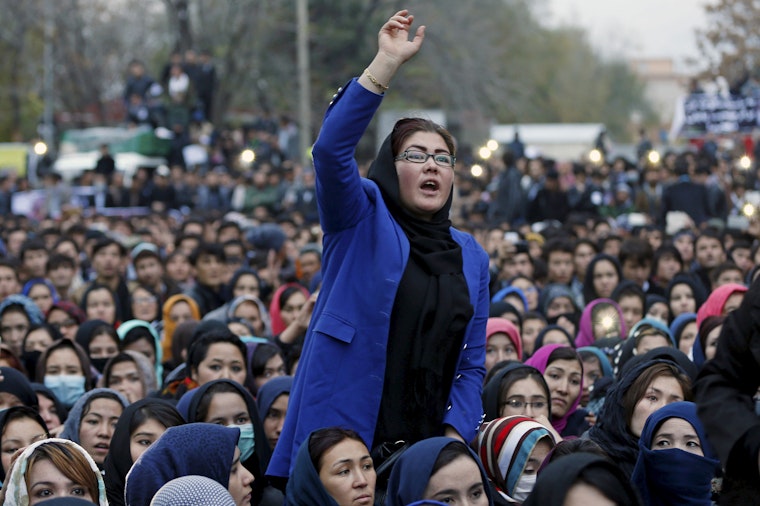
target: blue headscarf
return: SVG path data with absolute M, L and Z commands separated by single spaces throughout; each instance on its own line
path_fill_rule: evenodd
M 40 284 L 45 285 L 50 291 L 53 303 L 55 304 L 59 301 L 59 297 L 56 289 L 54 285 L 48 280 L 44 278 L 33 278 L 25 283 L 22 289 L 22 295 L 29 297 L 29 293 L 34 286 Z
M 239 428 L 225 427 L 220 425 L 203 423 L 193 423 L 170 428 L 152 445 L 148 448 L 132 467 L 127 477 L 125 490 L 126 504 L 147 505 L 162 486 L 178 477 L 192 475 L 205 476 L 228 488 L 231 467 L 240 433 Z
M 31 325 L 39 325 L 44 323 L 44 316 L 39 308 L 32 299 L 24 295 L 13 294 L 6 297 L 0 304 L 0 318 L 8 308 L 12 306 L 20 306 L 29 319 Z
M 612 378 L 614 377 L 613 371 L 608 357 L 602 350 L 595 346 L 586 346 L 577 349 L 576 351 L 581 352 L 585 351 L 593 353 L 597 358 L 600 364 L 602 371 L 603 377 Z
M 579 311 L 575 298 L 575 296 L 571 289 L 567 286 L 562 284 L 552 283 L 554 284 L 549 284 L 544 287 L 540 294 L 538 308 L 541 313 L 545 316 L 548 308 L 550 304 L 554 299 L 562 297 L 568 298 L 572 303 L 575 312 Z
M 314 467 L 309 450 L 309 444 L 314 431 L 304 441 L 301 445 L 296 456 L 295 463 L 290 478 L 287 483 L 286 496 L 288 506 L 310 506 L 314 505 L 327 506 L 338 506 L 337 502 L 330 495 L 324 487 L 319 476 L 318 470 Z
M 415 501 L 421 500 L 432 474 L 433 467 L 441 452 L 446 446 L 453 442 L 461 442 L 455 439 L 444 437 L 434 437 L 417 442 L 401 455 L 392 470 L 387 487 L 386 506 L 405 506 Z M 467 446 L 468 451 L 478 466 L 489 505 L 493 504 L 487 476 L 483 467 L 476 454 Z
M 637 340 L 638 336 L 638 332 L 642 330 L 646 327 L 651 327 L 658 331 L 668 338 L 674 348 L 677 344 L 670 330 L 666 324 L 657 319 L 645 317 L 635 324 L 629 332 L 628 338 L 630 339 Z
M 128 400 L 120 392 L 107 388 L 96 388 L 87 392 L 77 400 L 70 410 L 60 437 L 74 442 L 80 444 L 80 430 L 83 414 L 86 407 L 93 401 L 99 398 L 113 399 L 122 404 L 125 409 L 129 404 Z
M 277 399 L 281 395 L 290 393 L 293 383 L 293 376 L 280 376 L 270 380 L 261 387 L 258 391 L 257 402 L 260 416 L 265 419 L 271 406 Z
M 704 429 L 697 415 L 696 405 L 691 402 L 678 402 L 669 404 L 650 415 L 645 424 L 639 442 L 639 454 L 632 477 L 632 482 L 638 489 L 645 504 L 655 506 L 675 504 L 686 506 L 709 506 L 711 502 L 711 480 L 720 469 L 720 465 L 708 443 Z M 680 449 L 650 450 L 656 431 L 669 418 L 681 418 L 690 423 L 695 430 L 700 442 L 704 456 L 693 454 Z
M 529 309 L 529 304 L 527 298 L 522 290 L 520 288 L 509 286 L 498 291 L 491 299 L 491 303 L 502 302 L 509 294 L 515 294 L 520 297 L 523 304 L 523 312 L 527 312 Z
M 163 350 L 160 337 L 157 331 L 150 323 L 137 319 L 133 319 L 123 323 L 118 327 L 117 332 L 120 341 L 124 341 L 129 332 L 137 328 L 145 328 L 153 339 L 153 345 L 155 352 L 155 362 L 154 366 L 158 388 L 160 391 L 163 381 L 163 367 L 162 362 L 163 358 L 162 354 Z
M 696 313 L 682 313 L 673 320 L 669 328 L 672 335 L 676 341 L 676 347 L 680 346 L 681 335 L 687 324 L 691 322 L 696 322 L 697 317 Z

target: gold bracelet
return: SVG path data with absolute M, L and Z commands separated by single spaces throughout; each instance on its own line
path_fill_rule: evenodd
M 370 72 L 368 68 L 364 69 L 364 73 L 366 76 L 374 86 L 376 86 L 380 93 L 382 94 L 390 88 L 386 85 L 381 84 Z

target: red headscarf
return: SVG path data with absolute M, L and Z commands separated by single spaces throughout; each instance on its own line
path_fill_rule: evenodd
M 706 300 L 699 308 L 697 312 L 697 327 L 700 328 L 703 321 L 709 316 L 718 316 L 723 315 L 723 311 L 728 298 L 735 293 L 745 293 L 748 289 L 746 286 L 734 283 L 730 283 L 720 286 L 713 291 Z
M 503 333 L 507 335 L 515 348 L 520 361 L 523 357 L 521 337 L 518 329 L 512 322 L 504 318 L 496 317 L 492 317 L 487 320 L 486 333 L 486 343 L 494 333 Z

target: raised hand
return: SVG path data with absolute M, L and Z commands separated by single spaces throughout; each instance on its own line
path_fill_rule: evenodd
M 415 17 L 406 10 L 401 10 L 394 14 L 382 27 L 378 36 L 379 53 L 384 55 L 389 59 L 396 62 L 400 65 L 412 58 L 419 50 L 424 39 L 425 26 L 419 26 L 416 31 L 412 39 L 409 38 L 414 18 Z
M 359 83 L 370 91 L 382 93 L 388 89 L 389 83 L 401 65 L 413 57 L 420 49 L 424 39 L 425 27 L 420 25 L 410 40 L 411 29 L 415 17 L 406 10 L 402 10 L 395 13 L 381 28 L 378 35 L 378 52 L 373 60 L 359 79 Z

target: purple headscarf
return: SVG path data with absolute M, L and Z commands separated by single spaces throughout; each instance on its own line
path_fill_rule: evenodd
M 561 344 L 549 344 L 537 349 L 534 354 L 524 363 L 534 367 L 541 372 L 543 376 L 549 364 L 549 358 L 552 352 L 559 348 L 567 348 L 572 349 L 565 345 Z M 553 416 L 551 422 L 555 430 L 560 433 L 565 429 L 569 418 L 578 408 L 581 398 L 583 390 L 583 380 L 581 375 L 581 383 L 578 395 L 571 405 L 567 412 L 561 417 L 556 420 Z M 575 350 L 573 350 L 581 367 L 581 373 L 583 368 L 583 362 Z
M 619 324 L 620 332 L 618 338 L 625 339 L 627 335 L 622 311 L 620 307 L 614 300 L 606 298 L 600 298 L 592 301 L 586 306 L 581 316 L 578 333 L 575 339 L 575 344 L 576 348 L 594 345 L 596 339 L 594 335 L 593 320 L 593 311 L 596 306 L 600 304 L 608 304 L 615 308 L 619 316 Z

